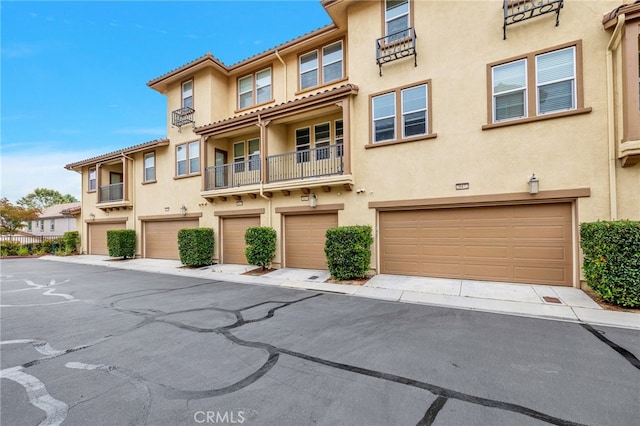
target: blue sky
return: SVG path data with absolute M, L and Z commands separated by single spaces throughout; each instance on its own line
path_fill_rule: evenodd
M 39 187 L 54 189 L 80 198 L 80 174 L 63 169 L 66 164 L 166 136 L 166 97 L 146 86 L 147 82 L 209 52 L 229 65 L 331 23 L 319 0 L 264 1 L 67 1 L 1 1 L 0 6 L 1 28 L 0 61 L 0 113 L 1 195 L 13 202 Z

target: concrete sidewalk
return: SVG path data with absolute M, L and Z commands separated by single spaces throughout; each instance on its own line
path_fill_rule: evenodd
M 567 287 L 496 283 L 450 279 L 429 278 L 380 274 L 373 277 L 363 286 L 326 283 L 330 273 L 326 270 L 282 269 L 262 275 L 244 274 L 257 268 L 249 265 L 220 264 L 195 269 L 183 267 L 179 260 L 137 259 L 118 260 L 106 256 L 80 255 L 76 256 L 43 256 L 42 260 L 104 266 L 122 269 L 219 280 L 244 284 L 268 285 L 336 293 L 392 301 L 433 305 L 497 313 L 580 322 L 592 324 L 636 329 L 640 330 L 640 313 L 604 310 L 580 289 Z

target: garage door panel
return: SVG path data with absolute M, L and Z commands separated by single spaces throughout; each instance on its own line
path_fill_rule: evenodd
M 379 217 L 380 233 L 381 273 L 403 274 L 498 281 L 561 285 L 571 285 L 572 275 L 572 236 L 571 203 L 461 208 L 381 212 Z M 406 231 L 401 225 L 404 220 L 419 224 L 412 232 L 412 238 L 397 238 L 399 229 Z M 418 257 L 407 262 L 406 256 L 418 252 Z M 403 249 L 398 246 L 403 244 L 407 247 Z
M 178 235 L 179 230 L 185 228 L 195 228 L 199 227 L 199 219 L 191 219 L 189 220 L 163 221 L 148 221 L 144 222 L 144 257 L 149 258 L 166 259 L 179 260 Z
M 89 237 L 88 246 L 88 253 L 94 255 L 108 255 L 107 232 L 109 230 L 119 230 L 126 229 L 126 225 L 125 222 L 119 222 L 117 223 L 94 223 L 88 225 L 88 233 Z
M 253 216 L 251 217 L 240 217 L 224 218 L 222 221 L 222 262 L 229 264 L 247 264 L 246 257 L 244 253 L 246 246 L 244 238 L 247 228 L 260 226 L 260 216 Z
M 321 214 L 299 215 L 286 215 L 284 221 L 284 226 L 285 266 L 291 268 L 316 269 L 327 269 L 326 258 L 324 250 L 327 228 L 338 226 L 338 215 L 335 213 L 323 213 Z M 396 246 L 401 247 L 407 245 L 402 242 Z M 391 256 L 403 256 L 400 254 L 395 254 Z

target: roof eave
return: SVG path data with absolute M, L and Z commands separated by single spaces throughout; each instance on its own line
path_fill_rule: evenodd
M 165 138 L 151 141 L 105 154 L 77 162 L 65 165 L 65 169 L 70 170 L 78 170 L 84 167 L 117 159 L 123 155 L 127 155 L 153 148 L 165 146 L 169 145 L 169 139 Z

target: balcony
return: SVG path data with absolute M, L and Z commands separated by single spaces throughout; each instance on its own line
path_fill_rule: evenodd
M 111 185 L 101 186 L 99 189 L 99 203 L 104 203 L 115 202 L 124 200 L 123 183 L 109 184 Z
M 560 11 L 563 7 L 564 0 L 503 0 L 504 17 L 503 28 L 503 39 L 506 39 L 506 28 L 510 25 L 551 13 L 556 13 L 555 27 L 559 25 L 559 17 Z
M 210 191 L 249 185 L 256 185 L 260 183 L 261 174 L 260 165 L 260 157 L 254 156 L 246 161 L 242 161 L 221 165 L 206 168 L 206 190 Z
M 194 114 L 195 110 L 189 107 L 183 107 L 172 112 L 172 125 L 178 127 L 179 129 L 183 126 L 189 124 L 195 124 Z
M 417 59 L 416 42 L 417 36 L 414 27 L 409 28 L 390 34 L 376 40 L 376 62 L 379 67 L 379 75 L 382 76 L 382 65 L 386 63 L 407 57 L 414 56 L 414 66 L 417 66 Z
M 340 186 L 351 191 L 352 181 L 352 176 L 343 176 L 344 166 L 343 158 L 344 150 L 342 143 L 331 145 L 273 155 L 266 158 L 266 180 L 263 184 L 263 189 L 269 193 L 274 190 L 279 190 L 287 194 L 292 190 L 313 187 L 321 187 L 327 192 L 331 186 Z M 254 199 L 261 182 L 262 173 L 261 166 L 261 159 L 255 156 L 249 160 L 225 164 L 206 168 L 204 198 L 219 197 L 223 199 L 231 195 L 237 197 L 242 194 L 247 194 Z

